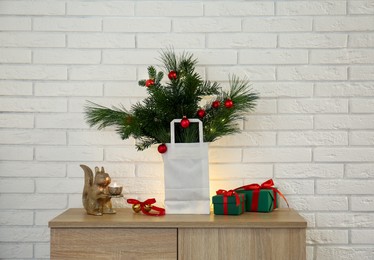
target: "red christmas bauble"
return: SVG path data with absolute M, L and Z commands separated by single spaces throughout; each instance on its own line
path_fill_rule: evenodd
M 158 152 L 162 154 L 166 152 L 167 151 L 167 147 L 166 144 L 160 144 L 158 147 Z
M 168 78 L 171 80 L 173 80 L 177 79 L 177 72 L 175 71 L 170 71 L 168 74 Z
M 145 85 L 146 87 L 150 87 L 151 86 L 155 84 L 153 83 L 155 83 L 153 79 L 148 79 L 147 81 L 146 79 Z
M 206 114 L 206 111 L 203 109 L 199 109 L 197 112 L 197 114 L 199 118 L 203 118 Z
M 228 107 L 228 109 L 233 107 L 233 101 L 231 99 L 227 99 L 227 101 L 226 99 L 224 104 L 227 109 Z
M 186 118 L 188 117 L 184 116 L 180 123 L 181 127 L 184 128 L 188 128 L 190 124 L 190 121 Z
M 212 107 L 216 109 L 219 108 L 220 104 L 220 101 L 217 100 L 212 103 Z

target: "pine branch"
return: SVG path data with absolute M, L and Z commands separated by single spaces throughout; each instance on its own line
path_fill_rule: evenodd
M 157 74 L 157 72 L 155 68 L 153 67 L 155 66 L 150 66 L 147 68 L 148 72 L 149 79 L 155 79 Z
M 142 137 L 144 138 L 139 138 L 137 141 L 135 145 L 137 150 L 140 151 L 142 151 L 150 147 L 151 145 L 159 143 L 157 141 L 152 138 Z
M 236 75 L 231 76 L 229 83 L 230 85 L 230 90 L 227 96 L 233 100 L 235 107 L 235 111 L 237 115 L 241 114 L 246 113 L 254 109 L 256 104 L 256 101 L 259 97 L 257 93 L 251 91 L 249 80 L 245 79 L 239 79 Z
M 179 58 L 179 62 L 178 71 L 180 71 L 182 75 L 183 76 L 189 74 L 193 74 L 194 72 L 195 67 L 197 64 L 197 59 L 194 59 L 192 54 L 189 54 L 185 52 L 183 52 L 181 56 Z
M 197 93 L 198 96 L 211 95 L 215 95 L 219 94 L 219 88 L 220 88 L 218 83 L 216 82 L 205 81 L 202 85 L 198 88 Z
M 245 113 L 254 109 L 258 95 L 255 93 L 251 92 L 249 81 L 245 79 L 240 79 L 234 75 L 230 79 L 230 90 L 227 92 L 223 92 L 219 99 L 221 106 L 217 109 L 212 108 L 209 106 L 206 107 L 207 116 L 204 118 L 203 122 L 206 127 L 204 133 L 205 140 L 208 142 L 212 142 L 223 136 L 237 133 L 241 131 L 236 123 Z M 231 99 L 235 103 L 233 107 L 228 109 L 223 106 L 223 104 L 226 99 Z
M 161 50 L 161 53 L 160 51 L 161 56 L 160 60 L 164 65 L 167 73 L 168 72 L 173 71 L 177 71 L 178 67 L 178 63 L 177 58 L 175 54 L 173 49 L 169 48 L 165 50 Z
M 157 83 L 158 85 L 163 78 L 164 74 L 161 70 L 159 73 L 158 71 L 155 81 L 156 85 Z
M 130 116 L 129 112 L 124 109 L 113 107 L 113 109 L 108 108 L 88 101 L 90 105 L 84 107 L 85 113 L 85 118 L 88 123 L 91 127 L 96 126 L 99 130 L 104 128 L 108 126 L 114 126 L 112 125 L 121 126 L 125 124 L 126 118 Z
M 174 51 L 171 47 L 167 49 L 160 52 L 161 56 L 160 60 L 164 65 L 166 72 L 175 71 L 179 73 L 181 77 L 188 74 L 192 74 L 197 63 L 197 59 L 194 59 L 192 54 L 191 54 L 184 52 L 179 56 L 178 57 L 176 56 Z

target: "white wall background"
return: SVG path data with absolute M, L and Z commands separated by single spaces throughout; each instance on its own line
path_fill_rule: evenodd
M 78 165 L 82 163 L 92 166 L 104 166 L 114 180 L 125 184 L 125 196 L 143 199 L 155 196 L 162 206 L 163 192 L 162 159 L 155 149 L 136 153 L 133 140 L 122 141 L 112 130 L 98 131 L 87 126 L 84 120 L 83 107 L 87 99 L 105 105 L 130 105 L 144 97 L 145 90 L 137 86 L 137 80 L 146 78 L 146 66 L 158 63 L 159 50 L 172 45 L 177 51 L 188 50 L 200 60 L 199 71 L 209 80 L 226 82 L 229 73 L 248 76 L 261 97 L 256 111 L 243 124 L 243 133 L 213 143 L 210 148 L 212 193 L 219 188 L 229 188 L 273 178 L 292 206 L 308 220 L 307 243 L 308 259 L 328 260 L 355 259 L 374 259 L 374 1 L 333 1 L 110 1 L 106 0 L 78 1 L 0 1 L 0 8 L 0 259 L 49 259 L 49 231 L 47 224 L 50 219 L 70 207 L 82 207 L 83 172 Z

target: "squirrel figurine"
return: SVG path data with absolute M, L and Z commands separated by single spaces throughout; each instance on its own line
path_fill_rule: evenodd
M 95 177 L 92 171 L 88 166 L 84 165 L 80 165 L 84 172 L 85 176 L 85 180 L 82 198 L 83 205 L 87 213 L 91 215 L 100 216 L 104 214 L 114 214 L 116 213 L 112 208 L 111 198 L 108 187 L 111 181 L 109 174 L 105 172 L 104 167 L 101 167 L 101 171 L 99 167 L 95 167 Z

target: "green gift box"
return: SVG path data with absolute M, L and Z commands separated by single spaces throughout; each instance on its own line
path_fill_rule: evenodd
M 245 194 L 239 194 L 238 192 L 237 196 L 238 196 L 240 201 L 239 205 L 236 205 L 236 196 L 234 195 L 230 196 L 220 195 L 216 195 L 212 197 L 213 204 L 214 206 L 214 214 L 217 215 L 239 215 L 245 212 Z
M 245 209 L 248 213 L 250 211 L 265 212 L 269 212 L 273 211 L 273 209 L 277 207 L 279 203 L 279 198 L 275 192 L 271 189 L 261 189 L 259 190 L 237 190 L 235 191 L 239 194 L 244 194 L 245 196 Z M 274 207 L 274 198 L 277 202 L 276 203 L 276 207 Z M 257 194 L 254 193 L 258 193 L 258 197 L 256 201 Z M 274 197 L 274 192 L 275 194 L 275 198 Z

